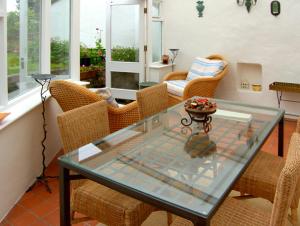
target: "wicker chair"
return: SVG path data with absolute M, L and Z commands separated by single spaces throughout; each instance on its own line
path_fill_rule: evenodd
M 196 96 L 213 97 L 218 84 L 221 80 L 227 73 L 228 69 L 228 68 L 227 64 L 224 69 L 224 70 L 214 77 L 208 78 L 197 78 L 192 80 L 188 82 L 184 89 L 183 95 L 182 97 L 174 95 L 169 93 L 169 105 L 171 106 L 190 98 L 194 96 Z M 188 71 L 182 71 L 178 72 L 172 72 L 165 76 L 163 80 L 163 81 L 174 80 L 186 80 L 187 74 L 188 76 Z M 224 60 L 223 56 L 217 55 L 212 55 L 206 58 L 209 58 L 207 59 Z
M 257 155 L 253 161 L 247 169 L 243 175 L 235 185 L 234 190 L 241 192 L 242 197 L 246 194 L 252 195 L 249 197 L 260 197 L 268 200 L 273 203 L 274 199 L 276 190 L 276 185 L 281 172 L 285 164 L 285 159 L 281 157 L 275 156 L 271 154 L 261 151 Z M 299 203 L 300 193 L 300 180 L 299 180 L 293 200 L 291 204 L 291 222 L 296 225 L 298 221 L 297 211 Z M 300 130 L 300 119 L 298 119 L 298 125 L 296 131 L 298 134 Z M 246 198 L 249 196 L 245 196 Z
M 51 94 L 57 101 L 63 111 L 67 111 L 86 105 L 99 101 L 104 100 L 101 96 L 91 91 L 84 87 L 75 84 L 70 82 L 60 80 L 58 81 L 52 81 L 49 88 Z M 135 101 L 123 107 L 117 108 L 111 107 L 113 106 L 108 106 L 108 112 L 110 131 L 113 132 L 128 126 L 134 123 L 139 120 L 139 116 L 137 102 Z
M 297 123 L 296 132 L 299 133 L 300 133 L 300 118 L 298 118 Z
M 160 112 L 168 108 L 168 96 L 167 85 L 165 84 L 160 84 L 147 88 L 146 88 L 137 92 L 136 97 L 137 95 L 137 101 L 139 110 L 140 118 L 141 119 L 145 118 Z
M 242 200 L 240 200 L 233 198 L 227 198 L 210 221 L 212 226 L 229 226 L 242 225 L 261 226 L 265 225 L 272 226 L 283 226 L 287 224 L 289 206 L 291 205 L 292 200 L 300 173 L 300 134 L 294 133 L 291 140 L 289 150 L 289 155 L 286 163 L 279 176 L 274 201 L 273 207 L 271 212 L 267 212 Z M 193 226 L 192 222 L 179 217 L 177 217 L 171 226 Z
M 90 219 L 94 219 L 111 226 L 139 226 L 156 208 L 135 199 L 122 194 L 104 186 L 89 180 L 72 181 L 71 198 L 72 222 L 76 223 Z M 109 134 L 109 129 L 107 107 L 106 101 L 102 101 L 68 111 L 58 116 L 58 123 L 64 148 L 64 152 L 66 153 L 79 147 Z M 81 213 L 89 217 L 75 218 L 74 220 L 74 213 L 76 212 Z

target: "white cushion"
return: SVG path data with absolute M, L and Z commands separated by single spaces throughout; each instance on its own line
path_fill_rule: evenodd
M 226 64 L 227 63 L 221 60 L 212 60 L 205 58 L 199 58 L 199 57 L 194 60 L 192 65 L 187 76 L 186 80 L 190 81 L 190 80 L 201 77 L 213 77 L 223 70 Z
M 98 88 L 100 89 L 96 89 L 95 92 L 100 95 L 103 99 L 107 101 L 108 105 L 112 106 L 113 107 L 118 108 L 119 106 L 117 102 L 114 97 L 113 97 L 109 88 Z
M 170 80 L 168 81 L 163 82 L 167 84 L 167 86 L 168 92 L 177 96 L 183 97 L 183 93 L 184 89 L 188 82 L 187 80 Z

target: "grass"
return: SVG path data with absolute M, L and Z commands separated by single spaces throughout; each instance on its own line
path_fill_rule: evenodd
M 7 59 L 8 57 L 8 77 L 12 77 L 18 75 L 20 70 L 19 59 L 19 54 L 17 53 L 8 52 Z M 56 64 L 52 63 L 51 65 L 51 69 L 54 70 L 64 70 L 69 67 L 63 63 Z M 29 61 L 28 66 L 28 72 L 37 72 L 39 67 L 38 62 L 30 63 Z

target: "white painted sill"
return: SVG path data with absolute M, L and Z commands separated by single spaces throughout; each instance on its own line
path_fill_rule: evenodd
M 10 101 L 8 105 L 3 107 L 0 107 L 0 111 L 3 112 L 10 112 L 10 116 L 9 114 L 5 119 L 0 122 L 0 131 L 14 122 L 41 104 L 41 95 L 40 97 L 41 86 L 38 86 L 30 91 Z M 80 85 L 86 86 L 90 82 L 84 82 L 68 80 Z M 45 99 L 47 100 L 50 96 L 49 90 L 46 94 L 47 98 Z
M 37 87 L 23 95 L 20 96 L 11 101 L 7 106 L 1 108 L 1 112 L 10 112 L 10 116 L 9 114 L 5 119 L 0 122 L 0 130 L 1 130 L 8 126 L 29 112 L 40 104 L 41 104 L 40 89 L 42 88 L 38 87 Z M 47 95 L 47 99 L 50 96 L 48 91 Z
M 163 68 L 172 67 L 172 64 L 163 64 L 159 62 L 155 62 L 157 63 L 153 63 L 149 65 L 149 68 L 155 69 L 159 69 Z M 175 64 L 174 65 L 175 67 Z

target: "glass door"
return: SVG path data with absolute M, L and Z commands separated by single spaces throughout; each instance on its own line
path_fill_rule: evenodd
M 114 97 L 122 99 L 135 99 L 136 91 L 139 87 L 139 82 L 144 81 L 145 61 L 144 45 L 145 41 L 144 28 L 145 24 L 144 7 L 145 2 L 142 0 L 108 0 L 107 21 L 107 44 L 106 67 L 106 86 L 111 88 Z

